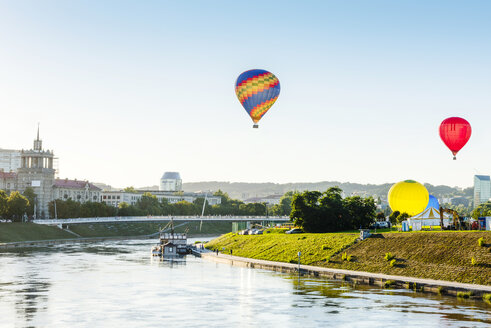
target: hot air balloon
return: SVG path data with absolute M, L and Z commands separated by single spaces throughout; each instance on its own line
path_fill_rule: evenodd
M 433 195 L 429 195 L 429 200 L 427 205 L 425 209 L 425 210 L 429 208 L 433 208 L 439 210 L 439 206 L 440 207 L 438 199 L 434 196 Z
M 407 180 L 396 183 L 389 189 L 388 195 L 389 205 L 393 211 L 405 212 L 411 216 L 417 215 L 423 211 L 427 205 L 429 200 L 429 194 L 426 188 L 421 184 L 412 180 Z
M 445 144 L 450 150 L 454 156 L 453 159 L 456 160 L 456 155 L 464 146 L 468 141 L 471 135 L 471 126 L 468 121 L 462 118 L 458 117 L 451 117 L 444 120 L 441 124 L 439 130 L 440 136 L 442 140 Z
M 240 102 L 253 121 L 254 123 L 253 128 L 258 128 L 258 122 L 262 117 L 272 106 L 278 98 L 280 91 L 280 84 L 278 78 L 273 74 L 265 70 L 259 69 L 254 69 L 252 70 L 246 71 L 239 75 L 236 82 L 235 87 L 236 94 Z

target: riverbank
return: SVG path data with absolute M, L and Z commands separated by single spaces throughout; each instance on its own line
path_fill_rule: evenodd
M 209 242 L 206 247 L 210 249 L 217 249 L 226 254 L 232 253 L 240 257 L 289 263 L 297 263 L 298 259 L 297 252 L 301 252 L 301 263 L 310 266 L 419 278 L 491 286 L 491 233 L 474 231 L 468 232 L 449 232 L 389 233 L 377 234 L 363 241 L 357 241 L 357 235 L 349 233 L 309 234 L 297 234 L 293 235 L 279 234 L 272 234 L 245 236 L 229 233 Z M 385 255 L 390 252 L 395 261 L 385 259 Z M 479 238 L 484 238 L 483 246 L 479 246 L 478 242 Z
M 168 221 L 161 222 L 126 222 L 104 223 L 78 224 L 71 224 L 67 227 L 68 231 L 55 226 L 42 225 L 31 223 L 0 223 L 0 243 L 6 243 L 29 242 L 48 240 L 62 240 L 86 238 L 113 238 L 124 237 L 125 239 L 142 237 L 156 233 L 168 223 Z M 175 222 L 175 232 L 187 232 L 189 237 L 196 236 L 215 236 L 230 232 L 233 224 L 229 221 L 217 221 L 204 221 L 200 227 L 200 221 L 179 222 Z
M 3 243 L 16 242 L 23 241 L 42 240 L 65 239 L 70 239 L 75 237 L 74 235 L 59 228 L 55 226 L 50 226 L 40 225 L 32 223 L 0 223 L 0 242 Z
M 326 268 L 315 266 L 261 260 L 241 257 L 207 251 L 203 252 L 193 250 L 193 254 L 208 260 L 238 266 L 290 273 L 302 274 L 331 279 L 340 280 L 356 284 L 374 285 L 385 288 L 397 288 L 412 289 L 418 292 L 432 293 L 442 295 L 449 295 L 464 298 L 481 299 L 488 302 L 491 294 L 491 286 L 477 285 L 438 280 L 426 279 L 402 276 L 381 274 L 357 271 L 338 269 Z

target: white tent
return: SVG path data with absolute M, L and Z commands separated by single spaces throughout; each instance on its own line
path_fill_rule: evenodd
M 417 231 L 421 230 L 422 226 L 440 226 L 440 211 L 432 207 L 430 207 L 425 210 L 419 214 L 408 219 L 410 225 L 413 231 Z M 450 220 L 448 214 L 444 213 L 443 225 L 446 227 L 449 225 Z

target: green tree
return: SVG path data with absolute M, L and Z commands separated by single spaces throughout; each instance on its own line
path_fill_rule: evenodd
M 139 216 L 144 215 L 141 210 L 136 207 L 137 206 L 129 205 L 129 204 L 125 202 L 121 202 L 118 206 L 118 216 Z
M 197 210 L 196 206 L 192 203 L 183 200 L 172 205 L 174 207 L 174 211 L 175 215 L 195 215 L 197 214 Z
M 55 208 L 54 203 L 56 200 L 56 217 L 61 219 L 68 218 L 76 218 L 81 217 L 81 207 L 80 203 L 73 200 L 70 198 L 66 200 L 61 200 L 59 199 L 49 202 L 48 207 L 49 213 L 51 217 L 55 217 Z
M 17 191 L 13 191 L 10 195 L 7 200 L 7 216 L 13 221 L 18 222 L 22 222 L 23 215 L 25 214 L 27 209 L 29 205 L 28 199 Z
M 196 211 L 194 214 L 197 215 L 201 215 L 201 214 L 203 210 L 203 206 L 205 199 L 206 198 L 201 197 L 200 198 L 196 198 L 193 203 L 195 205 Z M 207 200 L 204 211 L 204 215 L 210 215 L 211 211 L 211 207 Z
M 376 217 L 377 221 L 385 221 L 386 217 L 387 216 L 383 213 L 385 212 L 379 212 L 381 211 L 377 212 Z
M 406 219 L 411 217 L 408 213 L 404 212 L 398 215 L 396 220 L 398 224 L 402 223 L 402 221 L 406 220 Z
M 149 192 L 145 192 L 140 199 L 136 202 L 136 207 L 142 210 L 145 216 L 146 215 L 161 215 L 162 212 L 160 204 L 156 196 L 152 194 Z
M 34 214 L 34 208 L 35 200 L 37 196 L 32 187 L 28 187 L 24 190 L 23 194 L 28 200 L 29 201 L 29 205 L 27 208 L 26 212 L 28 216 L 32 217 Z
M 5 191 L 4 190 L 0 190 L 0 217 L 5 218 L 7 217 L 8 211 L 8 197 Z
M 399 211 L 396 211 L 392 212 L 389 216 L 389 220 L 391 223 L 393 225 L 397 224 L 397 218 L 401 213 Z
M 280 199 L 279 204 L 275 204 L 270 208 L 269 213 L 272 215 L 280 216 L 285 215 L 290 215 L 291 210 L 292 206 L 292 201 L 294 193 L 293 191 L 287 191 Z
M 372 197 L 364 198 L 358 196 L 346 197 L 348 198 L 343 199 L 343 205 L 347 211 L 348 217 L 349 222 L 345 222 L 352 228 L 367 228 L 375 221 L 376 215 L 376 205 L 374 200 Z
M 491 201 L 489 201 L 485 203 L 482 203 L 473 210 L 471 214 L 472 218 L 476 219 L 476 220 L 480 217 L 491 216 Z
M 133 193 L 137 193 L 137 190 L 132 186 L 128 187 L 127 187 L 123 189 L 124 192 Z

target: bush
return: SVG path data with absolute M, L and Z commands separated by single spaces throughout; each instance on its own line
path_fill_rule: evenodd
M 477 261 L 473 256 L 471 259 L 471 264 L 472 266 L 476 266 L 477 265 Z
M 387 280 L 386 282 L 385 280 L 383 287 L 385 288 L 389 288 L 393 287 L 396 283 L 394 280 Z
M 472 292 L 471 291 L 465 292 L 460 291 L 460 292 L 457 293 L 457 297 L 459 298 L 463 298 L 466 299 L 471 297 L 472 296 Z
M 344 262 L 347 258 L 347 253 L 346 252 L 342 254 L 342 259 Z
M 390 261 L 396 257 L 390 253 L 392 252 L 388 252 L 384 255 L 386 256 L 384 257 L 386 261 Z
M 480 247 L 484 247 L 485 246 L 484 241 L 484 237 L 482 237 L 478 239 L 478 244 Z
M 483 294 L 482 298 L 484 301 L 491 302 L 491 293 L 485 293 L 487 294 Z
M 396 259 L 392 259 L 389 264 L 390 267 L 394 267 L 396 264 Z
M 351 262 L 352 258 L 352 255 L 347 255 L 346 257 L 346 261 L 349 262 Z

